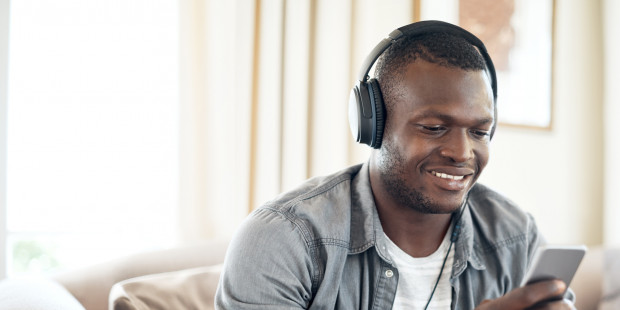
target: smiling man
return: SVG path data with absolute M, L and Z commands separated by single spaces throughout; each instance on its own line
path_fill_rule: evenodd
M 230 246 L 216 297 L 216 309 L 523 309 L 535 305 L 541 309 L 571 309 L 570 301 L 545 301 L 562 296 L 567 287 L 561 281 L 547 281 L 519 287 L 532 256 L 541 239 L 533 219 L 507 199 L 476 182 L 489 160 L 489 146 L 496 124 L 496 85 L 494 67 L 482 43 L 471 34 L 453 25 L 432 21 L 412 24 L 398 29 L 376 47 L 366 61 L 358 84 L 352 91 L 350 113 L 352 131 L 357 140 L 373 147 L 369 160 L 329 176 L 310 179 L 295 190 L 283 194 L 255 211 L 239 230 Z M 379 56 L 374 80 L 366 77 L 372 65 Z

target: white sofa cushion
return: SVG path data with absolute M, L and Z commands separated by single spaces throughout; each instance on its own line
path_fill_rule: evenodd
M 214 296 L 219 280 L 222 265 L 203 267 L 150 275 L 125 280 L 114 285 L 111 290 L 109 298 L 110 309 L 121 310 L 164 309 L 214 309 Z
M 49 279 L 41 278 L 22 278 L 20 279 L 7 279 L 0 281 L 0 309 L 7 310 L 84 310 L 84 308 L 63 286 L 56 282 Z

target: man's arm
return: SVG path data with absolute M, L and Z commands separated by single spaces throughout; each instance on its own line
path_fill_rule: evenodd
M 261 210 L 256 212 L 245 222 L 235 236 L 229 247 L 216 296 L 215 307 L 219 309 L 305 309 L 310 303 L 312 291 L 312 261 L 307 244 L 302 235 L 298 226 L 280 214 L 269 210 Z

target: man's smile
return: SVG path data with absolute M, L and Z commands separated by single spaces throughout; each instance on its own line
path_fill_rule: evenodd
M 444 190 L 453 191 L 459 191 L 467 189 L 472 177 L 474 172 L 467 169 L 463 169 L 457 168 L 452 171 L 446 171 L 446 169 L 439 169 L 429 170 L 428 172 L 432 177 L 431 181 L 440 188 Z
M 431 171 L 431 173 L 435 176 L 446 179 L 459 180 L 463 179 L 464 177 L 463 175 L 455 176 L 456 175 L 451 175 L 444 173 L 440 173 L 435 171 Z

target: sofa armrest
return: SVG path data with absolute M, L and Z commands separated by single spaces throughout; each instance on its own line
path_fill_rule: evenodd
M 85 268 L 74 270 L 57 275 L 53 278 L 66 287 L 87 310 L 108 310 L 108 299 L 112 286 L 116 283 L 128 279 L 151 274 L 155 274 L 199 267 L 215 265 L 223 263 L 228 242 L 224 240 L 214 240 L 199 244 L 137 254 Z
M 220 276 L 222 265 L 207 267 L 202 267 L 139 277 L 126 280 L 113 285 L 109 298 L 110 310 L 135 310 L 158 309 L 197 309 L 210 310 L 214 309 L 214 299 Z
M 605 248 L 602 246 L 591 246 L 588 250 L 574 277 L 570 286 L 574 292 L 576 297 L 575 304 L 576 308 L 582 310 L 594 310 L 598 309 L 598 304 L 601 298 L 603 282 L 604 258 Z
M 603 289 L 603 293 L 600 305 L 598 310 L 615 310 L 620 309 L 620 247 L 613 247 L 615 248 L 610 248 L 605 252 L 605 256 Z

